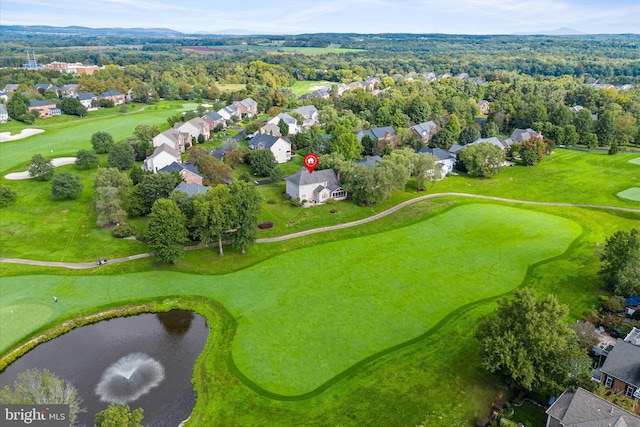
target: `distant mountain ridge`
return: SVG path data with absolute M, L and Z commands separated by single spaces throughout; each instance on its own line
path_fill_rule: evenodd
M 59 27 L 40 25 L 33 26 L 9 25 L 0 25 L 0 32 L 5 33 L 11 32 L 39 34 L 54 34 L 77 35 L 118 35 L 122 36 L 129 35 L 154 36 L 169 36 L 180 37 L 186 34 L 177 31 L 165 28 L 93 28 L 78 26 Z
M 560 28 L 548 31 L 526 32 L 521 32 L 513 33 L 516 35 L 584 35 L 588 34 L 571 28 L 565 27 Z

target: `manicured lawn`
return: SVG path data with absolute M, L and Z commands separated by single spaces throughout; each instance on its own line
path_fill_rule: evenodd
M 626 199 L 634 201 L 640 202 L 640 187 L 632 187 L 628 189 L 617 193 L 617 196 Z
M 295 96 L 298 97 L 305 94 L 313 92 L 319 88 L 327 86 L 330 86 L 334 83 L 327 81 L 296 81 L 291 88 Z
M 546 424 L 547 416 L 545 413 L 545 409 L 535 405 L 527 401 L 525 401 L 522 406 L 513 408 L 514 412 L 513 416 L 509 417 L 509 419 L 517 423 L 518 422 L 522 423 L 526 426 L 543 426 Z
M 233 355 L 236 365 L 248 378 L 270 392 L 287 395 L 306 394 L 363 359 L 423 334 L 453 311 L 467 304 L 510 291 L 524 280 L 529 265 L 562 254 L 580 233 L 579 225 L 562 218 L 530 211 L 485 204 L 469 204 L 409 227 L 365 237 L 292 251 L 237 273 L 217 277 L 162 275 L 152 272 L 132 276 L 76 277 L 62 287 L 59 278 L 40 277 L 33 292 L 28 292 L 24 278 L 5 278 L 2 286 L 3 304 L 19 305 L 24 295 L 57 295 L 60 299 L 56 309 L 111 303 L 119 294 L 131 299 L 180 293 L 208 296 L 220 301 L 238 321 L 238 330 L 233 345 Z M 9 333 L 2 335 L 0 347 L 4 351 L 21 336 Z M 17 279 L 23 287 L 13 295 L 12 284 Z M 448 256 L 436 262 L 432 261 L 443 253 Z
M 635 158 L 628 161 L 633 164 L 640 165 L 640 157 Z

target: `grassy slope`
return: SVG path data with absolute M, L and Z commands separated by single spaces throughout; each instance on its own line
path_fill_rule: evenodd
M 311 93 L 316 89 L 310 89 L 313 87 L 329 86 L 334 83 L 327 81 L 297 81 L 292 85 L 291 89 L 296 97 L 298 97 L 304 94 Z

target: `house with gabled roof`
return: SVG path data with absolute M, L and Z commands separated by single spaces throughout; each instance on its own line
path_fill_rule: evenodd
M 173 191 L 180 191 L 186 193 L 190 198 L 197 194 L 205 194 L 209 187 L 199 184 L 194 182 L 189 184 L 184 182 L 180 182 Z
M 154 173 L 158 173 L 163 168 L 175 162 L 180 163 L 181 159 L 179 151 L 166 144 L 162 144 L 155 149 L 153 154 L 145 159 L 144 162 L 143 169 Z
M 428 121 L 423 123 L 422 123 L 411 126 L 410 129 L 413 133 L 420 137 L 424 142 L 428 142 L 433 134 L 435 134 L 437 128 L 436 124 L 432 121 Z
M 36 91 L 43 93 L 47 90 L 50 90 L 57 93 L 60 89 L 60 88 L 52 84 L 48 83 L 36 83 L 35 86 Z
M 542 137 L 542 135 L 530 128 L 522 129 L 516 128 L 511 134 L 510 138 L 514 143 L 518 143 L 529 140 L 534 136 Z
M 483 99 L 478 102 L 477 105 L 479 107 L 481 114 L 485 115 L 489 114 L 490 108 L 490 103 L 486 100 Z
M 79 85 L 77 84 L 64 84 L 60 90 L 62 96 L 65 97 L 76 97 L 78 94 L 78 89 Z
M 221 116 L 225 120 L 231 120 L 231 117 L 235 116 L 239 118 L 241 117 L 236 103 L 233 103 L 217 111 L 216 113 Z
M 237 102 L 238 112 L 240 113 L 240 117 L 252 117 L 258 114 L 258 106 L 257 102 L 250 98 L 246 98 L 241 101 Z
M 275 161 L 278 163 L 284 163 L 291 160 L 291 142 L 285 138 L 262 134 L 258 134 L 249 141 L 249 150 L 268 149 L 274 154 Z
M 361 142 L 364 136 L 367 135 L 377 142 L 379 148 L 384 149 L 385 146 L 389 145 L 393 148 L 397 148 L 399 144 L 397 133 L 392 126 L 373 128 L 361 131 L 356 135 L 359 142 Z
M 7 122 L 9 118 L 7 109 L 6 108 L 5 104 L 0 104 L 0 123 L 5 123 Z
M 434 156 L 437 160 L 436 161 L 437 164 L 441 165 L 441 179 L 445 178 L 447 174 L 451 174 L 455 165 L 456 157 L 449 152 L 440 148 L 429 148 L 423 147 L 419 152 L 419 154 L 430 154 Z
M 383 159 L 379 156 L 375 155 L 376 156 L 366 156 L 362 159 L 356 162 L 355 163 L 356 167 L 358 165 L 362 165 L 368 167 L 373 167 Z
M 640 417 L 637 416 L 580 387 L 574 392 L 566 391 L 547 409 L 546 413 L 548 416 L 545 427 L 640 427 Z
M 182 132 L 176 129 L 169 129 L 157 135 L 152 139 L 152 143 L 155 147 L 159 147 L 163 145 L 167 145 L 181 153 L 185 152 L 186 148 L 190 147 L 191 143 L 191 135 L 186 132 Z
M 218 125 L 223 125 L 221 126 L 226 127 L 226 119 L 223 117 L 218 113 L 214 111 L 212 111 L 207 114 L 201 118 L 209 124 L 211 130 L 215 129 Z
M 11 93 L 17 91 L 19 86 L 19 84 L 6 84 L 4 88 L 4 91 L 8 92 L 6 93 Z
M 303 200 L 314 203 L 326 203 L 330 198 L 338 201 L 346 199 L 347 195 L 333 169 L 320 170 L 316 170 L 311 173 L 307 168 L 303 167 L 293 175 L 285 178 L 286 184 L 286 192 L 291 198 Z
M 258 130 L 258 133 L 263 134 L 270 135 L 278 137 L 282 136 L 278 125 L 273 123 L 267 123 Z
M 173 173 L 174 171 L 178 173 L 184 180 L 187 184 L 196 183 L 202 186 L 203 182 L 203 178 L 200 174 L 196 166 L 190 163 L 181 164 L 177 162 L 173 162 L 168 165 L 158 170 L 158 173 L 161 172 Z
M 298 133 L 300 129 L 297 123 L 297 120 L 286 112 L 283 112 L 268 120 L 266 124 L 272 124 L 279 125 L 280 120 L 284 121 L 288 126 L 288 134 L 294 134 Z
M 4 91 L 5 90 L 0 90 L 0 98 L 5 104 L 8 100 L 9 96 L 8 92 Z
M 82 93 L 78 93 L 76 97 L 84 107 L 88 109 L 92 107 L 93 100 L 97 102 L 97 96 L 91 92 L 80 92 Z
M 37 111 L 40 118 L 46 118 L 54 116 L 60 116 L 62 113 L 61 109 L 57 108 L 56 103 L 50 100 L 31 100 L 28 108 L 30 112 L 31 111 Z
M 205 141 L 210 139 L 211 135 L 210 136 L 211 129 L 208 122 L 200 118 L 194 118 L 186 122 L 174 124 L 174 129 L 182 133 L 187 133 L 193 138 L 197 138 L 201 135 L 204 137 Z
M 291 111 L 301 115 L 304 119 L 303 127 L 309 128 L 319 122 L 319 113 L 317 109 L 314 105 L 309 105 L 303 106 L 297 108 Z
M 126 96 L 123 94 L 115 90 L 111 89 L 109 89 L 99 95 L 98 96 L 98 101 L 105 99 L 110 100 L 115 104 L 113 105 L 119 105 L 124 104 L 126 100 Z
M 635 342 L 628 342 L 619 338 L 600 369 L 602 374 L 601 379 L 601 383 L 622 393 L 628 397 L 634 399 L 640 399 L 640 346 L 635 345 Z

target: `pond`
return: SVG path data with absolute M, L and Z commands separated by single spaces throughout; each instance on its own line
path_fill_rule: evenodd
M 18 374 L 32 368 L 45 368 L 74 385 L 77 389 L 85 412 L 80 414 L 78 420 L 80 425 L 92 426 L 95 414 L 108 406 L 109 402 L 124 403 L 130 406 L 132 410 L 140 407 L 144 409 L 143 424 L 153 426 L 176 426 L 188 418 L 194 406 L 196 397 L 191 381 L 194 363 L 206 343 L 209 330 L 205 318 L 190 311 L 174 310 L 165 313 L 145 314 L 108 320 L 75 329 L 59 337 L 38 346 L 10 365 L 0 376 L 0 388 L 13 384 Z

